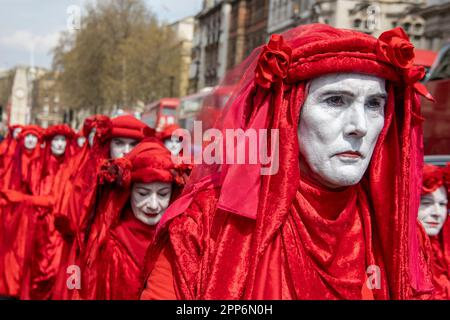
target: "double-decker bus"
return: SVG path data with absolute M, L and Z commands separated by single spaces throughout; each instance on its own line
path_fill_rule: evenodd
M 172 124 L 176 123 L 176 119 L 177 109 L 179 105 L 180 101 L 178 98 L 162 98 L 144 107 L 144 111 L 142 114 L 142 121 L 143 121 L 152 128 L 153 128 L 157 131 L 162 131 L 166 125 Z

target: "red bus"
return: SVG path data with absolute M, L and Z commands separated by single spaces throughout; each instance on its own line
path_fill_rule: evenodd
M 435 99 L 435 104 L 426 99 L 422 98 L 422 113 L 425 120 L 423 124 L 424 130 L 424 149 L 425 155 L 440 156 L 438 157 L 446 156 L 448 160 L 450 155 L 450 44 L 441 49 L 438 56 L 425 79 L 424 83 L 429 91 Z
M 162 98 L 144 107 L 144 111 L 142 114 L 142 120 L 149 126 L 157 131 L 162 131 L 166 125 L 173 124 L 176 122 L 176 117 L 177 109 L 179 105 L 180 101 L 178 98 Z

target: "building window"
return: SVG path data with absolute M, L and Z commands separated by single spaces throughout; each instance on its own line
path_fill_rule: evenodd
M 360 28 L 361 26 L 361 22 L 363 22 L 359 19 L 355 19 L 353 23 L 353 27 L 356 28 Z
M 405 31 L 408 32 L 410 31 L 411 24 L 409 23 L 405 23 L 403 26 Z

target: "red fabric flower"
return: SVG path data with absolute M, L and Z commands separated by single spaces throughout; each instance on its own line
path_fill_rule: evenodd
M 114 183 L 119 186 L 128 187 L 131 181 L 131 174 L 132 164 L 128 159 L 124 158 L 120 158 L 113 160 L 104 160 L 100 166 L 99 183 L 102 184 L 110 183 L 110 184 Z
M 433 192 L 437 189 L 442 186 L 444 182 L 443 171 L 442 169 L 436 166 L 432 165 L 424 165 L 423 172 L 422 194 L 425 194 Z
M 289 65 L 290 65 L 292 49 L 284 43 L 284 38 L 280 35 L 276 34 L 272 35 L 268 44 L 264 46 L 259 58 L 258 64 L 255 71 L 255 81 L 262 87 L 268 89 L 270 88 L 272 83 L 280 82 L 287 77 L 288 69 Z
M 407 35 L 402 28 L 398 27 L 391 30 L 382 33 L 378 39 L 377 50 L 377 54 L 380 59 L 390 63 L 397 67 L 404 69 L 408 69 L 412 67 L 414 62 L 414 46 L 411 44 Z

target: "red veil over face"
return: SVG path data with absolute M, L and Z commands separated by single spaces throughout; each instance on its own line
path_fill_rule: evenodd
M 347 223 L 352 223 L 355 230 L 362 229 L 361 233 L 350 233 L 356 240 L 365 242 L 366 249 L 357 253 L 350 243 L 338 252 L 342 263 L 349 263 L 356 254 L 366 257 L 365 266 L 372 264 L 379 266 L 382 274 L 382 286 L 372 292 L 375 299 L 403 299 L 420 297 L 431 292 L 432 288 L 424 257 L 420 253 L 416 220 L 419 202 L 423 156 L 419 93 L 433 99 L 419 82 L 424 73 L 423 69 L 413 67 L 414 52 L 406 34 L 399 28 L 385 32 L 377 39 L 356 31 L 336 29 L 327 25 L 313 24 L 295 28 L 280 36 L 274 34 L 268 44 L 255 50 L 243 64 L 245 71 L 217 126 L 225 136 L 225 129 L 279 129 L 279 171 L 272 175 L 260 175 L 261 164 L 229 165 L 202 165 L 195 167 L 183 195 L 168 210 L 158 228 L 158 237 L 168 231 L 174 258 L 175 289 L 180 298 L 215 298 L 220 299 L 267 298 L 362 298 L 352 287 L 362 285 L 364 270 L 359 270 L 356 275 L 330 265 L 327 261 L 337 253 L 322 245 L 341 237 Z M 320 222 L 308 213 L 311 206 L 319 212 L 334 207 L 333 194 L 316 186 L 313 190 L 299 171 L 299 150 L 297 134 L 301 107 L 306 99 L 305 84 L 312 79 L 329 73 L 362 73 L 386 79 L 388 98 L 385 113 L 385 124 L 377 142 L 370 166 L 361 182 L 344 196 L 348 199 L 341 212 L 342 219 L 348 219 L 344 225 L 325 221 Z M 358 217 L 351 218 L 352 206 L 357 206 Z M 314 203 L 314 193 L 321 198 Z
M 447 215 L 447 219 L 438 235 L 429 237 L 432 249 L 431 257 L 433 280 L 435 287 L 434 299 L 441 299 L 446 300 L 450 299 L 450 223 Z M 422 195 L 433 192 L 443 185 L 447 191 L 447 195 L 449 195 L 450 181 L 450 163 L 446 167 L 442 168 L 432 165 L 424 165 L 423 172 Z

